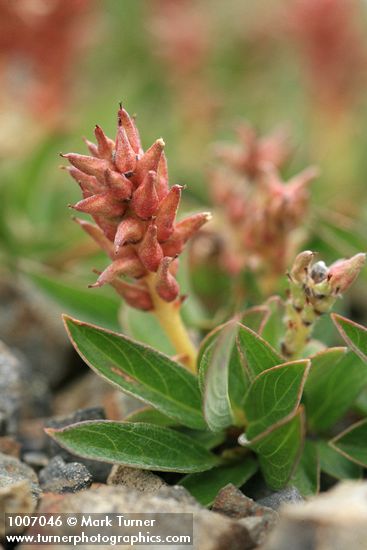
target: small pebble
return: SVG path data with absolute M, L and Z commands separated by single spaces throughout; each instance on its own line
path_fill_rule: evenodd
M 34 451 L 34 452 L 30 451 L 23 454 L 23 461 L 37 471 L 38 471 L 42 468 L 46 467 L 49 461 L 49 459 L 45 453 L 39 452 Z
M 66 463 L 61 456 L 55 456 L 48 464 L 48 465 L 39 472 L 39 478 L 40 484 L 44 492 L 49 492 L 62 494 L 65 493 L 74 493 L 87 488 L 92 484 L 93 477 L 84 464 L 74 462 L 70 463 Z
M 76 456 L 59 446 L 55 441 L 48 437 L 49 443 L 49 455 L 52 457 L 58 455 L 68 462 L 72 462 L 72 461 L 84 464 L 93 477 L 93 481 L 103 483 L 105 483 L 112 467 L 111 464 L 82 458 Z M 91 407 L 93 408 L 80 409 L 69 415 L 53 417 L 48 419 L 45 423 L 45 427 L 56 428 L 62 428 L 81 421 L 90 420 L 102 420 L 106 419 L 105 410 L 101 407 Z
M 107 480 L 107 485 L 120 485 L 126 488 L 131 488 L 142 493 L 156 493 L 167 484 L 162 479 L 149 471 L 136 468 L 128 467 L 121 465 L 114 465 Z
M 21 481 L 27 481 L 31 489 L 34 498 L 37 499 L 41 491 L 38 482 L 37 476 L 33 469 L 28 466 L 15 457 L 0 453 L 0 488 L 10 487 Z
M 0 437 L 0 453 L 18 458 L 19 458 L 21 445 L 13 438 L 8 436 L 2 436 L 4 437 Z

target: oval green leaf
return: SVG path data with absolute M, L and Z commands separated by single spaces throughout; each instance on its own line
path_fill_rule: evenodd
M 219 431 L 229 426 L 234 422 L 229 394 L 229 376 L 230 362 L 233 349 L 238 328 L 236 323 L 232 321 L 220 327 L 220 328 L 209 336 L 206 341 L 207 345 L 200 355 L 200 361 L 199 365 L 203 388 L 203 405 L 204 415 L 209 428 L 213 431 Z
M 64 316 L 65 324 L 70 338 L 76 350 L 90 367 L 100 376 L 123 391 L 140 399 L 182 424 L 197 429 L 207 429 L 201 410 L 201 398 L 197 378 L 187 370 L 164 355 L 125 336 Z
M 349 347 L 351 347 L 355 353 L 361 357 L 361 359 L 367 362 L 367 328 L 350 320 L 346 318 L 334 313 L 332 315 L 332 319 L 342 337 Z
M 305 401 L 308 424 L 312 431 L 322 433 L 331 428 L 352 406 L 367 383 L 367 367 L 359 357 L 352 352 L 346 352 L 346 348 L 331 348 L 317 354 L 311 358 L 311 371 L 305 387 Z
M 75 455 L 94 460 L 118 464 L 145 469 L 188 473 L 205 471 L 219 464 L 219 459 L 197 443 L 184 435 L 165 427 L 142 423 L 117 422 L 105 420 L 106 421 L 85 421 L 60 429 L 47 429 L 46 432 L 59 444 Z
M 256 377 L 251 386 L 245 400 L 245 414 L 248 421 L 248 427 L 246 431 L 247 438 L 251 440 L 270 427 L 291 414 L 296 410 L 300 402 L 304 386 L 310 366 L 310 360 L 300 360 L 287 363 L 273 367 L 263 372 Z
M 317 444 L 320 462 L 320 467 L 323 472 L 339 480 L 348 479 L 360 479 L 362 476 L 362 467 L 351 461 L 334 448 L 326 441 L 320 440 Z
M 292 477 L 291 482 L 300 492 L 305 497 L 317 494 L 319 492 L 320 482 L 320 467 L 318 453 L 318 448 L 314 441 L 306 441 L 304 447 L 301 457 Z
M 246 357 L 248 368 L 252 375 L 254 377 L 264 371 L 277 365 L 284 363 L 284 359 L 260 336 L 255 332 L 244 325 L 240 325 L 238 333 L 238 342 L 240 350 L 244 355 Z
M 260 436 L 248 444 L 250 448 L 257 453 L 261 471 L 268 486 L 275 490 L 282 489 L 287 483 L 291 477 L 301 453 L 304 436 L 304 422 L 303 409 L 300 407 L 297 412 L 291 419 Z
M 364 467 L 367 467 L 367 419 L 364 419 L 351 426 L 332 440 L 329 444 L 337 451 L 350 460 Z

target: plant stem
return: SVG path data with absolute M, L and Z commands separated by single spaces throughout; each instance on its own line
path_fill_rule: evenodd
M 144 278 L 148 286 L 150 291 L 154 306 L 154 314 L 157 318 L 161 326 L 176 350 L 178 355 L 183 357 L 181 360 L 188 369 L 195 373 L 197 370 L 196 364 L 197 356 L 197 351 L 194 346 L 182 321 L 180 313 L 180 305 L 178 301 L 171 302 L 167 302 L 160 298 L 155 289 L 156 273 L 151 273 Z
M 290 360 L 294 360 L 298 358 L 309 341 L 313 328 L 314 323 L 307 325 L 303 324 L 301 312 L 297 312 L 294 308 L 292 303 L 289 300 L 286 306 L 286 316 L 285 320 L 286 324 L 286 330 L 284 339 L 282 345 L 282 353 Z

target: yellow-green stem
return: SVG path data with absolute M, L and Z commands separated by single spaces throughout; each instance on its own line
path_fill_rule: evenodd
M 167 302 L 160 298 L 155 289 L 156 277 L 156 273 L 151 273 L 144 278 L 150 291 L 154 306 L 154 311 L 152 312 L 155 316 L 180 357 L 182 357 L 182 361 L 187 368 L 196 374 L 197 351 L 194 346 L 183 323 L 180 313 L 180 306 L 177 301 L 171 302 Z
M 285 346 L 283 350 L 288 360 L 294 360 L 298 358 L 309 341 L 310 335 L 312 333 L 313 325 L 306 325 L 302 322 L 302 318 L 299 312 L 294 309 L 292 304 L 288 302 L 286 309 L 287 312 L 285 321 L 287 326 L 283 344 Z

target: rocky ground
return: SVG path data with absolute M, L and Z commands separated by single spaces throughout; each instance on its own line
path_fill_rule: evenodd
M 0 448 L 0 510 L 10 513 L 30 513 L 37 511 L 44 513 L 174 512 L 193 513 L 195 546 L 196 550 L 244 550 L 254 548 L 265 550 L 326 550 L 367 550 L 367 481 L 343 483 L 332 490 L 305 502 L 296 489 L 291 487 L 279 493 L 271 493 L 262 487 L 244 489 L 247 494 L 231 485 L 224 487 L 217 496 L 211 510 L 202 508 L 183 487 L 168 485 L 164 478 L 150 472 L 77 458 L 61 448 L 44 434 L 44 427 L 61 427 L 76 421 L 108 418 L 119 419 L 139 406 L 138 402 L 117 392 L 84 367 L 73 353 L 60 324 L 48 322 L 52 315 L 35 306 L 27 291 L 8 284 L 0 286 Z M 4 520 L 0 514 L 0 550 L 4 532 Z M 24 546 L 30 550 L 36 546 Z

